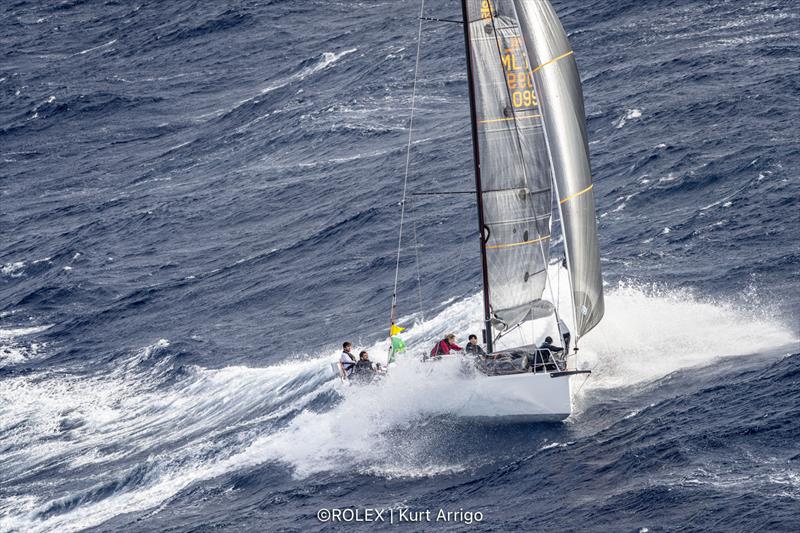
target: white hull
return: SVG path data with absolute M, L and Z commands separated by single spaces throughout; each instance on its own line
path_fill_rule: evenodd
M 457 382 L 459 402 L 453 413 L 458 417 L 493 422 L 547 422 L 562 421 L 571 415 L 571 406 L 570 376 L 551 377 L 550 372 L 512 374 L 488 376 L 476 371 L 466 375 L 462 374 Z M 428 364 L 434 367 L 438 365 L 451 366 L 460 366 L 466 362 L 457 357 Z
M 388 382 L 381 382 L 381 388 L 394 387 L 407 393 L 408 384 L 418 387 L 414 395 L 435 398 L 437 407 L 450 415 L 465 419 L 499 423 L 518 422 L 555 422 L 565 420 L 571 413 L 570 375 L 551 377 L 550 372 L 512 374 L 487 376 L 476 369 L 471 360 L 456 356 L 428 362 L 410 361 L 389 371 Z M 331 363 L 332 371 L 342 378 L 338 363 Z
M 552 378 L 549 373 L 527 373 L 497 376 L 478 375 L 472 379 L 465 379 L 463 385 L 470 389 L 469 399 L 456 414 L 460 417 L 502 422 L 527 422 L 560 421 L 566 419 L 571 413 L 570 376 L 564 376 Z

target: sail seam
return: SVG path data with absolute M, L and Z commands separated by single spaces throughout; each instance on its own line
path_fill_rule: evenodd
M 507 248 L 512 247 L 538 243 L 550 237 L 550 235 L 546 235 L 537 239 L 520 242 L 514 243 L 502 244 L 492 245 L 486 246 L 486 248 L 497 249 Z
M 553 190 L 550 188 L 533 191 L 528 190 L 526 187 L 508 187 L 510 188 L 496 189 L 490 189 L 481 192 L 488 193 L 513 193 L 517 194 L 521 191 L 527 191 L 528 194 L 532 195 L 536 194 L 547 193 Z
M 593 184 L 590 185 L 584 189 L 573 194 L 561 200 L 560 199 L 560 204 L 563 204 L 570 200 L 571 200 L 587 192 L 593 188 Z
M 510 117 L 494 119 L 488 119 L 480 120 L 479 123 L 481 124 L 510 121 L 517 119 L 541 118 L 541 114 L 534 114 L 532 115 L 519 115 L 515 117 Z M 500 131 L 506 131 L 504 130 L 497 130 Z
M 549 215 L 541 215 L 539 216 L 502 220 L 491 221 L 486 225 L 496 226 L 512 224 L 517 224 L 523 222 L 527 222 L 547 219 Z

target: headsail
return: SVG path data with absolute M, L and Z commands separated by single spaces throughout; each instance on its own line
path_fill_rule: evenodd
M 530 319 L 545 316 L 552 312 L 552 305 L 540 299 L 546 284 L 552 204 L 552 175 L 538 99 L 530 71 L 528 57 L 514 10 L 513 0 L 466 0 L 464 4 L 474 122 L 473 133 L 477 139 L 479 205 L 482 209 L 485 269 L 485 291 L 494 328 L 501 330 Z
M 558 198 L 574 306 L 577 335 L 583 335 L 592 329 L 601 319 L 604 313 L 604 305 L 591 174 L 582 89 L 575 59 L 565 31 L 548 0 L 513 0 L 522 34 L 531 60 L 534 84 L 540 97 L 540 113 L 543 117 Z

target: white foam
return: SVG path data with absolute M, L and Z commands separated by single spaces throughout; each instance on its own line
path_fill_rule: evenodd
M 321 385 L 331 376 L 322 368 L 322 359 L 294 361 L 266 368 L 229 367 L 217 370 L 190 368 L 188 378 L 169 388 L 163 388 L 160 376 L 170 374 L 174 363 L 167 352 L 169 341 L 162 339 L 138 351 L 110 374 L 86 378 L 55 373 L 51 375 L 23 376 L 0 380 L 0 429 L 13 432 L 4 443 L 12 450 L 0 459 L 0 471 L 5 482 L 58 464 L 74 467 L 91 465 L 101 471 L 112 461 L 151 450 L 167 450 L 151 456 L 143 465 L 148 471 L 147 481 L 137 488 L 119 491 L 100 501 L 87 503 L 69 511 L 43 519 L 39 518 L 43 510 L 59 500 L 70 499 L 81 494 L 59 494 L 57 499 L 40 498 L 35 508 L 13 509 L 0 520 L 0 529 L 40 531 L 51 530 L 73 531 L 96 525 L 117 514 L 150 508 L 170 497 L 192 482 L 268 460 L 255 428 L 261 423 L 301 409 L 331 385 Z M 223 446 L 215 440 L 237 428 L 237 424 L 243 424 L 236 443 Z M 120 449 L 100 453 L 112 443 Z M 65 430 L 62 421 L 70 422 Z
M 642 117 L 642 113 L 640 109 L 627 109 L 624 115 L 619 118 L 615 123 L 615 129 L 621 129 L 630 120 Z
M 698 299 L 690 291 L 662 289 L 622 284 L 607 294 L 605 318 L 581 345 L 580 359 L 594 371 L 586 385 L 587 389 L 627 386 L 655 380 L 681 369 L 710 364 L 718 358 L 759 353 L 766 349 L 789 347 L 798 342 L 797 335 L 770 310 L 760 309 L 749 309 L 726 302 L 711 302 Z
M 81 51 L 74 55 L 83 55 L 91 52 L 97 50 L 110 46 L 116 43 L 118 39 L 114 39 L 110 41 L 101 45 L 100 45 L 87 49 Z
M 41 326 L 17 327 L 0 329 L 0 368 L 10 365 L 21 363 L 34 358 L 38 356 L 42 349 L 46 347 L 45 343 L 30 342 L 26 345 L 19 338 L 39 333 L 48 329 L 52 325 L 43 325 Z M 0 427 L 2 424 L 2 418 L 0 418 Z
M 25 261 L 19 261 L 17 262 L 12 262 L 4 264 L 0 269 L 0 273 L 12 277 L 20 277 L 25 266 Z
M 42 325 L 40 326 L 18 327 L 7 329 L 0 329 L 0 339 L 9 339 L 39 333 L 45 331 L 53 325 Z
M 391 372 L 380 384 L 364 387 L 340 387 L 343 401 L 332 410 L 322 413 L 305 412 L 293 420 L 287 428 L 266 439 L 266 451 L 270 457 L 289 464 L 298 478 L 305 478 L 319 472 L 335 470 L 345 467 L 366 474 L 387 473 L 392 477 L 405 477 L 416 478 L 446 471 L 454 472 L 461 471 L 472 466 L 454 461 L 441 462 L 425 455 L 428 440 L 438 427 L 418 427 L 419 422 L 438 416 L 447 415 L 457 409 L 467 399 L 457 377 L 448 369 L 431 373 L 431 366 L 414 360 L 409 360 L 393 368 Z M 399 428 L 419 438 L 411 441 L 405 440 L 401 448 L 392 431 Z M 364 457 L 370 458 L 368 463 L 363 462 Z
M 664 483 L 669 486 L 708 486 L 718 491 L 729 492 L 739 492 L 743 491 L 756 493 L 766 498 L 800 500 L 800 474 L 787 467 L 785 460 L 769 457 L 759 457 L 751 456 L 747 458 L 751 464 L 746 472 L 739 469 L 731 469 L 729 465 L 711 464 L 688 471 L 667 472 L 664 476 Z
M 557 448 L 565 448 L 575 443 L 571 441 L 569 442 L 561 443 L 557 442 L 553 442 L 549 444 L 543 446 L 538 449 L 541 451 Z
M 763 351 L 765 346 L 782 346 L 796 341 L 796 337 L 779 322 L 771 322 L 730 304 L 705 302 L 684 291 L 672 291 L 621 285 L 607 293 L 605 318 L 597 328 L 581 342 L 579 365 L 593 368 L 592 376 L 581 389 L 585 377 L 575 378 L 576 408 L 582 410 L 587 391 L 634 385 L 658 379 L 683 368 L 710 364 L 718 358 Z M 393 477 L 403 476 L 416 477 L 430 471 L 465 468 L 466 464 L 439 464 L 423 458 L 428 431 L 416 426 L 429 417 L 452 412 L 463 399 L 454 376 L 424 375 L 414 363 L 393 367 L 389 377 L 378 387 L 344 389 L 344 401 L 333 410 L 323 413 L 305 413 L 293 421 L 288 428 L 267 439 L 268 454 L 290 465 L 298 477 L 303 478 L 318 472 L 346 467 L 363 473 L 390 472 Z M 476 295 L 449 306 L 439 315 L 411 327 L 402 335 L 414 353 L 424 352 L 446 331 L 480 332 L 481 296 Z M 501 347 L 541 342 L 545 335 L 555 335 L 555 321 L 541 320 L 510 334 L 497 344 Z M 558 286 L 566 321 L 571 324 L 571 312 L 568 302 L 566 272 L 562 269 L 551 269 L 553 284 Z M 399 451 L 391 430 L 400 427 L 419 433 L 419 443 L 405 443 L 405 448 Z M 383 343 L 368 349 L 372 359 L 385 360 Z M 366 454 L 379 458 L 366 468 L 357 458 Z

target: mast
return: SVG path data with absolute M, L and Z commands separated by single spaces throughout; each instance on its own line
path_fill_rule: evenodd
M 462 9 L 469 94 L 472 144 L 473 148 L 473 156 L 476 187 L 482 270 L 484 311 L 484 321 L 485 327 L 484 331 L 485 341 L 488 353 L 493 352 L 493 338 L 491 320 L 490 298 L 487 263 L 484 215 L 482 192 L 479 147 L 476 109 L 472 62 L 470 50 L 470 22 L 467 3 L 468 0 L 462 0 Z

